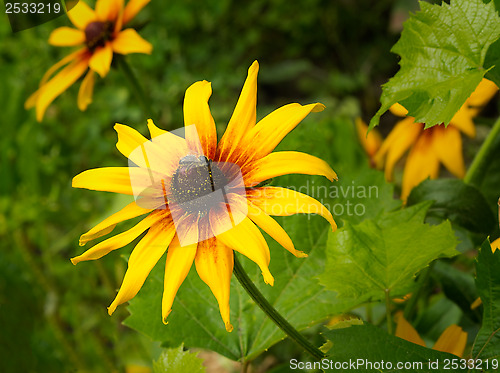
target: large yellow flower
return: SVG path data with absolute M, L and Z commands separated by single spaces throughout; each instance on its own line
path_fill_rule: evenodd
M 309 113 L 324 110 L 324 105 L 316 103 L 303 106 L 295 103 L 281 107 L 256 123 L 256 97 L 258 65 L 256 60 L 250 68 L 238 102 L 224 134 L 218 144 L 215 124 L 208 105 L 211 89 L 209 81 L 198 81 L 187 89 L 184 101 L 185 137 L 158 129 L 150 119 L 148 125 L 152 140 L 148 140 L 132 128 L 119 124 L 115 126 L 118 136 L 117 149 L 130 160 L 130 167 L 99 168 L 82 172 L 73 179 L 73 187 L 135 195 L 137 199 L 81 236 L 80 245 L 111 232 L 117 223 L 142 215 L 149 214 L 131 229 L 99 243 L 71 261 L 75 264 L 84 260 L 98 259 L 111 251 L 124 246 L 149 229 L 133 250 L 121 288 L 108 310 L 111 315 L 118 305 L 132 299 L 140 289 L 152 268 L 168 248 L 166 259 L 162 314 L 164 322 L 170 312 L 175 295 L 194 261 L 200 278 L 207 284 L 218 301 L 221 315 L 227 330 L 232 330 L 229 318 L 229 292 L 233 266 L 233 249 L 244 255 L 260 266 L 265 283 L 273 285 L 274 280 L 269 270 L 270 255 L 268 246 L 256 224 L 296 257 L 308 256 L 297 250 L 284 230 L 270 215 L 285 216 L 300 213 L 316 213 L 322 215 L 336 230 L 336 225 L 331 214 L 321 203 L 306 195 L 284 188 L 258 185 L 264 181 L 277 176 L 291 173 L 322 175 L 333 181 L 337 176 L 326 162 L 305 153 L 289 151 L 271 153 L 281 140 Z M 206 197 L 222 190 L 221 199 L 208 201 Z
M 428 177 L 434 179 L 438 177 L 441 162 L 456 177 L 463 178 L 465 174 L 465 169 L 462 151 L 462 141 L 460 131 L 470 137 L 475 137 L 475 128 L 472 118 L 476 116 L 484 104 L 489 101 L 499 88 L 488 79 L 483 79 L 476 89 L 452 119 L 448 127 L 438 125 L 424 130 L 424 124 L 414 122 L 414 117 L 407 117 L 399 122 L 384 141 L 374 158 L 378 168 L 385 168 L 385 176 L 388 181 L 392 180 L 395 163 L 410 149 L 403 174 L 401 199 L 406 200 L 412 188 Z M 389 109 L 393 114 L 406 117 L 407 111 L 401 104 L 395 104 Z
M 30 96 L 25 104 L 26 109 L 36 107 L 36 120 L 41 121 L 47 108 L 53 100 L 72 85 L 88 70 L 88 72 L 82 82 L 79 90 L 77 103 L 80 110 L 84 111 L 91 102 L 95 78 L 94 71 L 104 78 L 109 71 L 114 53 L 124 55 L 132 53 L 143 53 L 150 54 L 152 50 L 152 45 L 144 39 L 132 28 L 122 29 L 150 0 L 130 0 L 124 8 L 124 0 L 97 0 L 95 12 L 85 2 L 81 1 L 67 13 L 71 21 L 76 28 L 62 27 L 55 29 L 49 37 L 49 43 L 56 46 L 84 46 L 82 48 L 64 58 L 49 69 L 41 80 L 39 89 Z M 60 72 L 53 76 L 53 74 L 64 66 Z

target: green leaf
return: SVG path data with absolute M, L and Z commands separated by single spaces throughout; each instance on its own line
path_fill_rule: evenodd
M 436 226 L 431 226 L 423 223 L 427 210 L 431 203 L 427 202 L 398 211 L 384 214 L 375 220 L 366 220 L 356 225 L 346 223 L 344 227 L 331 234 L 327 244 L 327 261 L 324 273 L 320 276 L 320 280 L 327 288 L 337 291 L 339 298 L 353 298 L 379 300 L 384 299 L 387 290 L 392 297 L 404 295 L 410 291 L 414 283 L 414 275 L 425 267 L 433 260 L 439 257 L 450 257 L 459 253 L 455 250 L 457 241 L 448 221 Z
M 457 359 L 457 356 L 423 347 L 391 335 L 369 324 L 359 326 L 353 326 L 346 328 L 327 331 L 323 333 L 324 337 L 333 343 L 327 357 L 334 366 L 323 371 L 327 372 L 331 371 L 340 372 L 351 372 L 355 369 L 364 372 L 449 372 L 451 367 L 445 368 L 445 360 Z M 454 372 L 466 371 L 457 367 Z M 340 369 L 335 369 L 335 362 L 339 365 Z M 404 365 L 398 367 L 398 363 Z
M 436 180 L 425 180 L 412 190 L 407 201 L 407 205 L 410 206 L 425 201 L 433 200 L 434 203 L 429 210 L 428 215 L 442 219 L 447 219 L 473 232 L 489 234 L 495 227 L 496 223 L 495 216 L 486 200 L 479 190 L 472 186 L 464 183 L 462 180 L 454 179 L 440 179 Z
M 482 360 L 500 358 L 500 258 L 500 250 L 496 250 L 493 254 L 488 238 L 483 243 L 481 247 L 477 258 L 476 267 L 477 276 L 476 281 L 478 292 L 483 304 L 483 323 L 474 343 L 473 353 L 473 357 Z
M 470 0 L 466 1 L 452 0 L 449 5 L 443 2 L 441 6 L 420 2 L 421 10 L 412 15 L 405 23 L 401 37 L 391 51 L 401 56 L 400 71 L 384 85 L 381 100 L 381 107 L 370 122 L 370 129 L 378 125 L 380 117 L 393 103 L 401 103 L 408 111 L 408 115 L 414 117 L 416 122 L 426 123 L 426 128 L 442 123 L 448 124 L 452 118 L 481 81 L 487 71 L 485 60 L 489 47 L 500 37 L 500 19 L 492 2 L 485 4 L 480 0 Z
M 198 358 L 195 354 L 183 350 L 183 343 L 178 347 L 164 350 L 158 360 L 153 363 L 153 373 L 183 373 L 187 372 L 192 373 L 205 372 L 206 368 L 202 365 L 203 359 Z

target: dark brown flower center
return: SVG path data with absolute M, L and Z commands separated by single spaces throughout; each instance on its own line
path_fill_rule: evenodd
M 178 167 L 172 178 L 171 185 L 171 191 L 174 202 L 178 204 L 189 212 L 199 212 L 206 211 L 212 207 L 211 202 L 219 201 L 217 198 L 211 199 L 210 194 L 225 187 L 229 181 L 219 167 L 210 160 L 204 156 L 187 155 L 180 160 Z
M 106 41 L 107 41 L 111 38 L 112 32 L 114 27 L 112 22 L 92 22 L 87 25 L 85 29 L 86 44 L 89 49 L 92 50 L 99 46 L 104 46 Z

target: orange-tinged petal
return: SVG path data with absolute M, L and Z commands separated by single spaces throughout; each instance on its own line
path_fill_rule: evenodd
M 133 227 L 126 231 L 105 240 L 95 245 L 79 256 L 72 258 L 71 262 L 75 265 L 81 261 L 94 260 L 98 259 L 106 255 L 112 251 L 121 248 L 130 243 L 155 223 L 163 217 L 159 214 L 150 214 Z
M 397 337 L 404 339 L 408 341 L 425 347 L 425 343 L 419 335 L 418 333 L 408 321 L 403 316 L 402 312 L 398 312 L 395 316 L 396 323 L 397 323 L 395 335 Z
M 96 13 L 83 1 L 79 1 L 71 10 L 67 12 L 67 14 L 71 22 L 80 30 L 84 30 L 87 25 L 92 22 L 97 21 Z
M 441 125 L 432 128 L 432 146 L 433 150 L 439 159 L 449 171 L 457 177 L 463 178 L 465 174 L 465 169 L 462 151 L 462 139 L 459 130 L 451 126 L 445 127 Z
M 133 195 L 133 191 L 130 182 L 130 167 L 107 167 L 103 168 L 91 169 L 83 172 L 74 177 L 71 185 L 76 188 L 81 188 L 93 190 L 106 191 L 124 194 Z
M 227 331 L 230 332 L 234 329 L 230 322 L 230 310 L 229 306 L 230 292 L 230 285 L 234 261 L 232 250 L 219 242 L 215 237 L 207 240 L 200 242 L 197 249 L 195 260 L 196 269 L 199 276 L 210 288 L 218 302 L 220 313 L 225 325 Z
M 118 223 L 127 220 L 143 215 L 152 211 L 151 209 L 146 209 L 139 206 L 134 201 L 119 211 L 110 216 L 95 226 L 87 232 L 81 236 L 79 242 L 80 246 L 84 245 L 88 242 L 95 239 L 107 234 L 111 232 Z
M 250 140 L 248 138 L 243 142 L 244 137 L 248 132 L 256 123 L 257 86 L 257 77 L 259 69 L 259 64 L 255 60 L 248 70 L 248 74 L 233 113 L 222 138 L 219 143 L 219 159 L 228 162 L 234 162 L 232 155 L 240 147 Z
M 119 13 L 122 11 L 124 4 L 123 0 L 97 0 L 95 8 L 95 13 L 98 20 L 102 22 L 109 21 L 115 21 L 117 18 Z
M 490 244 L 492 251 L 492 252 L 496 252 L 495 251 L 500 249 L 500 238 L 497 239 Z
M 89 70 L 82 82 L 79 90 L 78 95 L 77 101 L 78 107 L 81 111 L 85 111 L 88 106 L 92 101 L 93 91 L 95 80 L 95 75 L 93 71 Z
M 171 308 L 176 294 L 180 286 L 186 277 L 193 263 L 197 250 L 197 243 L 181 247 L 176 235 L 168 248 L 165 269 L 164 290 L 162 300 L 162 321 L 166 324 L 166 320 L 171 311 Z
M 154 266 L 162 256 L 171 242 L 175 234 L 175 228 L 171 220 L 167 221 L 164 220 L 152 226 L 144 237 L 140 241 L 134 249 L 128 261 L 128 267 L 122 284 L 115 299 L 108 308 L 108 313 L 111 315 L 119 304 L 126 302 L 134 297 L 140 289 L 150 272 Z
M 205 81 L 199 81 L 193 84 L 186 90 L 183 109 L 185 126 L 195 125 L 204 154 L 210 159 L 214 159 L 216 147 L 217 139 L 215 124 L 214 120 L 210 112 L 208 101 L 211 95 L 212 91 L 210 82 L 203 80 Z
M 368 134 L 368 127 L 364 121 L 360 118 L 356 118 L 355 123 L 358 138 L 362 146 L 365 151 L 370 157 L 374 156 L 381 146 L 382 142 L 382 138 L 380 132 L 373 128 Z
M 68 27 L 61 27 L 52 31 L 50 35 L 48 40 L 49 44 L 56 46 L 74 46 L 86 43 L 85 42 L 85 33 L 81 30 Z
M 248 201 L 248 217 L 263 230 L 284 247 L 284 248 L 297 257 L 301 258 L 308 256 L 304 252 L 296 250 L 292 241 L 288 235 L 285 231 L 274 219 L 252 203 Z
M 150 2 L 150 0 L 130 0 L 125 7 L 125 9 L 123 15 L 123 24 L 125 24 L 132 20 L 142 9 L 142 8 Z
M 318 214 L 324 217 L 331 225 L 332 231 L 336 230 L 337 226 L 331 214 L 320 202 L 309 196 L 289 189 L 278 187 L 265 187 L 252 189 L 248 191 L 248 199 L 268 215 L 281 216 L 287 216 L 299 213 Z
M 151 44 L 140 36 L 134 29 L 129 28 L 120 32 L 117 36 L 111 43 L 113 51 L 119 54 L 142 53 L 147 54 L 151 54 L 153 48 Z
M 105 46 L 101 47 L 97 47 L 93 53 L 89 61 L 89 66 L 92 70 L 96 72 L 103 78 L 106 76 L 109 71 L 112 62 L 113 50 L 110 42 L 106 42 Z
M 338 179 L 336 174 L 326 162 L 314 156 L 305 153 L 290 151 L 282 151 L 269 154 L 253 163 L 252 167 L 245 179 L 245 183 L 247 187 L 256 185 L 260 182 L 275 177 L 288 174 L 294 174 L 319 175 L 324 176 L 331 181 Z
M 457 356 L 462 357 L 466 346 L 467 338 L 467 333 L 462 330 L 462 328 L 456 325 L 451 325 L 444 331 L 438 339 L 433 347 L 434 350 L 451 353 Z
M 249 218 L 244 218 L 239 224 L 223 233 L 218 234 L 216 238 L 223 244 L 241 253 L 253 261 L 260 267 L 265 283 L 272 285 L 274 284 L 274 279 L 269 270 L 270 255 L 268 246 L 259 230 Z M 225 231 L 218 227 L 225 227 L 226 223 L 217 214 L 210 210 L 210 225 L 215 228 L 215 231 Z
M 412 188 L 418 185 L 422 181 L 428 178 L 435 179 L 439 173 L 439 160 L 432 147 L 431 131 L 425 130 L 422 136 L 421 135 L 409 154 L 406 162 L 403 175 L 401 199 L 405 202 Z
M 407 116 L 408 112 L 408 110 L 398 103 L 394 103 L 389 109 L 389 111 L 393 114 L 397 116 L 403 117 Z

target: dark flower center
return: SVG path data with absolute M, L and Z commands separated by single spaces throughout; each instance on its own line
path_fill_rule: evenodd
M 112 32 L 114 27 L 112 22 L 92 22 L 87 25 L 85 29 L 86 44 L 89 49 L 92 50 L 99 46 L 104 46 L 106 41 L 107 41 L 111 38 Z
M 179 165 L 172 178 L 171 185 L 171 191 L 174 202 L 180 205 L 189 212 L 196 212 L 207 211 L 218 199 L 216 198 L 212 199 L 210 194 L 224 187 L 228 184 L 228 180 L 219 167 L 210 160 L 204 156 L 187 155 L 179 161 Z

